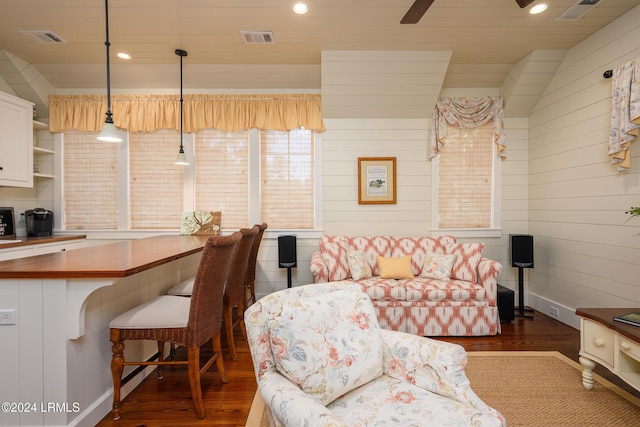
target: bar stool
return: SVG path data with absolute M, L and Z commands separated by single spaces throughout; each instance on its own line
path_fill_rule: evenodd
M 249 304 L 250 300 L 252 305 L 256 301 L 255 288 L 255 277 L 257 261 L 257 256 L 263 235 L 268 226 L 265 222 L 264 224 L 257 225 L 259 230 L 257 235 L 254 238 L 249 256 L 246 279 L 245 280 L 247 289 L 246 290 L 247 294 L 245 300 L 245 311 Z
M 220 236 L 210 237 L 206 242 L 194 281 L 191 298 L 169 295 L 161 295 L 118 316 L 110 322 L 110 339 L 113 344 L 111 366 L 114 390 L 112 413 L 114 421 L 120 419 L 121 396 L 121 380 L 124 366 L 135 365 L 158 365 L 158 378 L 163 379 L 162 365 L 184 364 L 188 365 L 190 388 L 197 418 L 202 419 L 206 416 L 201 389 L 200 378 L 215 361 L 223 382 L 228 382 L 221 349 L 221 330 L 224 287 L 229 275 L 235 250 L 242 237 L 242 233 L 236 232 L 229 236 Z M 125 340 L 157 340 L 158 352 L 158 360 L 146 361 L 124 361 Z M 163 361 L 164 342 L 187 347 L 188 357 L 186 361 Z M 200 347 L 211 339 L 213 347 L 213 356 L 200 368 Z

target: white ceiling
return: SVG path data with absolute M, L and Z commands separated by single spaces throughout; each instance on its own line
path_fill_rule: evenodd
M 320 63 L 322 50 L 392 50 L 453 51 L 443 84 L 445 88 L 499 87 L 516 63 L 536 51 L 569 49 L 639 4 L 640 0 L 602 0 L 581 19 L 574 21 L 555 21 L 557 17 L 577 0 L 546 0 L 550 9 L 535 17 L 517 6 L 516 0 L 436 0 L 417 25 L 401 25 L 400 20 L 415 0 L 306 0 L 310 12 L 302 17 L 292 12 L 293 0 L 109 0 L 112 90 L 150 89 L 175 89 L 179 84 L 179 58 L 174 52 L 176 48 L 187 50 L 189 55 L 184 59 L 184 88 L 237 90 L 241 89 L 272 90 L 321 89 Z M 105 16 L 103 0 L 3 0 L 0 4 L 0 75 L 19 95 L 31 88 L 34 93 L 57 90 L 104 88 L 106 84 L 105 69 Z M 273 45 L 247 45 L 240 34 L 241 30 L 271 30 L 275 41 Z M 67 41 L 63 44 L 40 44 L 21 34 L 20 30 L 47 30 Z M 125 62 L 114 55 L 123 50 L 133 58 Z

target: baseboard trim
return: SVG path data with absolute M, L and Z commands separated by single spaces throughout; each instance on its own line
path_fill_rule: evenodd
M 574 308 L 570 308 L 556 302 L 532 293 L 528 293 L 527 296 L 528 305 L 536 310 L 578 330 L 580 329 L 580 322 Z
M 92 427 L 98 424 L 112 409 L 113 397 L 113 387 L 112 387 L 93 402 L 72 421 L 67 425 L 70 427 Z M 144 367 L 143 371 L 131 379 L 127 384 L 122 386 L 121 391 L 122 400 L 130 393 L 149 375 L 157 368 L 153 365 Z

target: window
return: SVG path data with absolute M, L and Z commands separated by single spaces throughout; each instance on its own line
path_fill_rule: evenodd
M 64 205 L 64 219 L 67 229 L 117 229 L 118 198 L 117 175 L 117 144 L 107 144 L 96 140 L 98 134 L 90 132 L 69 131 L 64 133 L 64 165 L 63 169 L 64 187 L 63 195 Z
M 314 148 L 312 132 L 307 130 L 293 130 L 289 132 L 281 131 L 262 131 L 260 135 L 260 153 L 261 165 L 260 174 L 261 188 L 260 186 L 262 220 L 268 223 L 272 228 L 297 229 L 309 229 L 314 227 L 314 171 L 313 158 Z
M 180 224 L 183 207 L 183 181 L 184 171 L 182 167 L 174 164 L 180 139 L 179 133 L 172 130 L 160 130 L 155 132 L 135 133 L 129 133 L 129 158 L 130 228 L 135 229 L 171 229 Z
M 64 167 L 64 195 L 65 229 L 179 229 L 181 212 L 185 210 L 214 210 L 222 212 L 222 227 L 229 229 L 246 227 L 259 222 L 267 222 L 270 229 L 314 229 L 317 212 L 318 182 L 315 161 L 317 147 L 315 132 L 306 130 L 282 131 L 260 131 L 253 129 L 243 132 L 229 132 L 207 130 L 185 135 L 184 146 L 191 164 L 187 166 L 174 165 L 180 138 L 178 131 L 164 130 L 147 133 L 130 133 L 121 144 L 110 144 L 96 141 L 96 133 L 65 132 L 62 136 Z
M 222 211 L 222 228 L 234 228 L 245 227 L 249 222 L 249 214 L 248 210 L 249 200 L 249 145 L 248 132 L 227 132 L 212 130 L 199 131 L 195 136 L 195 150 L 197 154 L 195 158 L 195 209 L 202 210 Z
M 450 233 L 462 237 L 480 236 L 485 237 L 500 236 L 498 198 L 496 193 L 499 163 L 493 138 L 492 122 L 477 127 L 468 129 L 449 126 L 444 144 L 440 149 L 437 161 L 433 165 L 433 199 L 434 203 L 432 223 L 435 231 L 444 234 Z

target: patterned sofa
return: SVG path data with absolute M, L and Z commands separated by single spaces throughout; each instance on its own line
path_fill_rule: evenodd
M 502 270 L 501 263 L 482 257 L 483 243 L 457 243 L 454 236 L 429 237 L 359 236 L 338 236 L 322 235 L 319 249 L 312 254 L 310 267 L 316 283 L 349 280 L 357 282 L 373 302 L 380 325 L 384 328 L 424 336 L 485 336 L 500 334 L 500 324 L 497 306 L 497 277 Z M 389 273 L 388 262 L 402 261 L 398 259 L 409 262 L 411 272 L 406 275 L 395 276 Z M 384 263 L 384 277 L 380 276 L 381 271 L 379 261 Z

